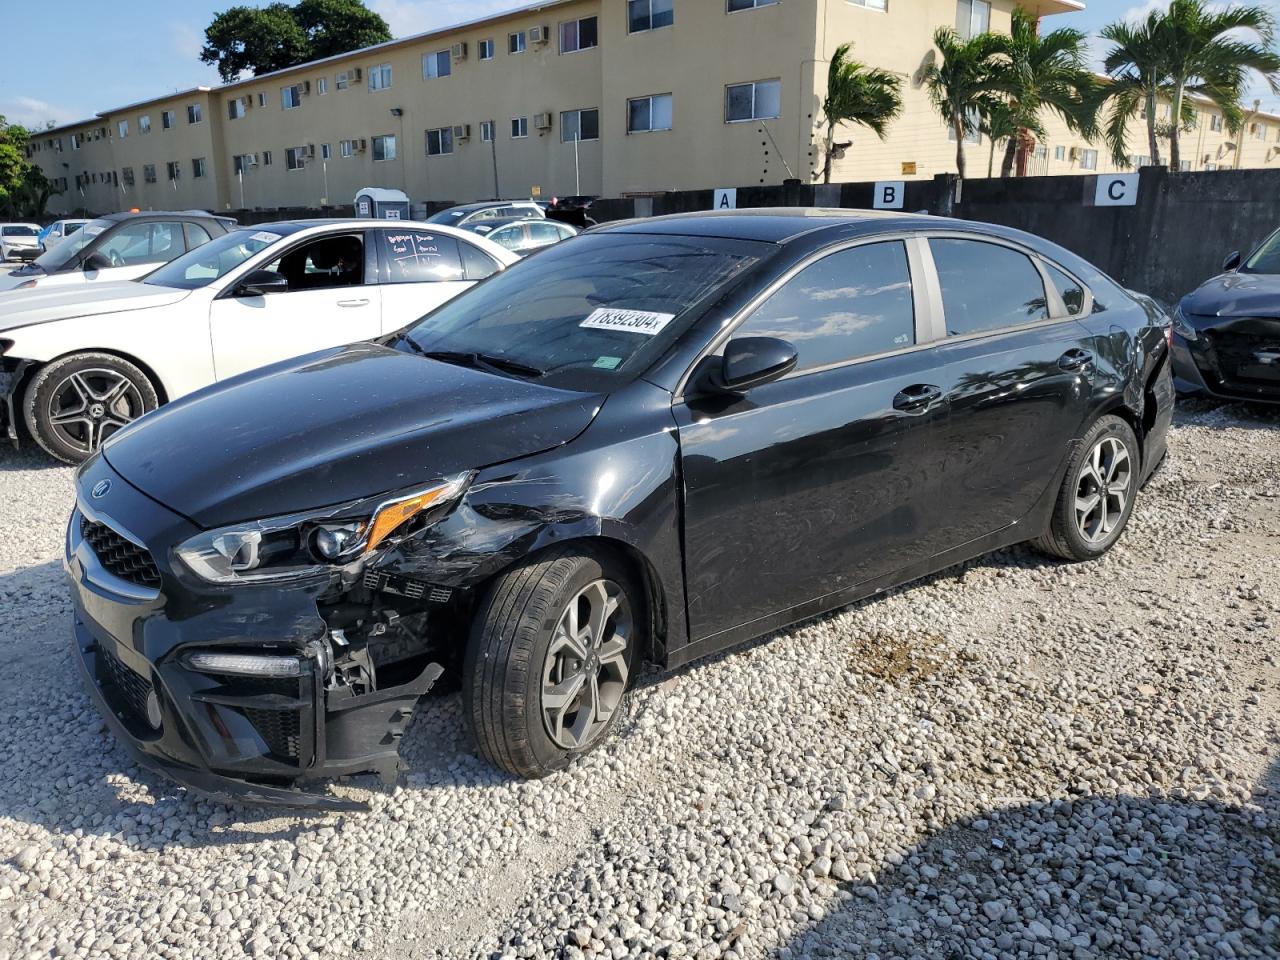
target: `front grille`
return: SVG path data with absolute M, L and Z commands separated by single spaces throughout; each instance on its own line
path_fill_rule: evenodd
M 265 709 L 261 708 L 244 708 L 243 712 L 262 738 L 271 753 L 283 759 L 296 760 L 299 755 L 300 729 L 300 719 L 298 710 Z
M 126 719 L 136 724 L 146 724 L 146 703 L 152 691 L 152 684 L 113 654 L 100 647 L 96 650 L 97 678 L 108 702 L 117 713 L 123 713 Z
M 1209 331 L 1207 336 L 1213 348 L 1222 379 L 1229 384 L 1236 384 L 1240 386 L 1280 388 L 1280 362 L 1269 358 L 1280 355 L 1280 336 L 1267 336 Z
M 158 589 L 161 583 L 159 571 L 149 551 L 128 540 L 109 527 L 81 516 L 81 535 L 93 550 L 103 568 L 112 575 L 122 580 L 141 586 Z

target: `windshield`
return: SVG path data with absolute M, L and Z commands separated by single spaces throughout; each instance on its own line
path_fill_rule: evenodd
M 29 237 L 33 237 L 38 235 L 40 229 L 22 225 L 10 225 L 0 228 L 0 232 L 3 236 L 20 237 L 24 236 Z
M 1259 246 L 1240 269 L 1240 272 L 1245 272 L 1263 274 L 1280 274 L 1280 231 L 1276 231 Z
M 143 283 L 192 290 L 204 287 L 228 274 L 253 256 L 282 239 L 283 235 L 272 231 L 243 229 L 232 232 L 202 245 L 175 259 L 146 276 Z
M 569 244 L 553 246 L 493 277 L 470 292 L 442 306 L 406 331 L 400 346 L 420 352 L 476 357 L 505 369 L 524 367 L 537 382 L 578 390 L 610 389 L 644 371 L 692 322 L 695 307 L 708 302 L 775 248 L 772 244 L 712 238 L 614 233 L 588 234 Z
M 469 211 L 453 209 L 449 209 L 438 213 L 428 218 L 426 222 L 442 224 L 455 224 L 465 217 Z
M 98 236 L 115 224 L 111 221 L 98 219 L 88 222 L 71 237 L 51 248 L 33 262 L 49 273 L 55 272 L 63 267 Z

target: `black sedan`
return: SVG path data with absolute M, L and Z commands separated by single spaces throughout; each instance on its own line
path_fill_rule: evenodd
M 1235 251 L 1222 264 L 1225 272 L 1208 280 L 1181 300 L 1174 312 L 1173 364 L 1177 387 L 1183 393 L 1214 396 L 1222 399 L 1280 403 L 1280 231 L 1275 232 L 1245 258 Z
M 395 335 L 276 364 L 173 402 L 117 434 L 81 469 L 66 543 L 77 662 L 116 735 L 147 765 L 214 795 L 290 803 L 336 804 L 304 782 L 364 770 L 396 775 L 398 742 L 421 696 L 445 671 L 461 677 L 465 708 L 481 753 L 500 768 L 530 778 L 554 772 L 605 739 L 643 662 L 670 668 L 1009 544 L 1031 540 L 1052 557 L 1086 561 L 1109 551 L 1125 529 L 1141 485 L 1162 458 L 1173 405 L 1165 315 L 1065 250 L 1015 230 L 937 218 L 789 210 L 676 216 L 604 227 L 514 266 Z

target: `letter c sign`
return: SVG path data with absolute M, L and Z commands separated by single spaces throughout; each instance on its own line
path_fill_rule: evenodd
M 1094 206 L 1131 206 L 1136 205 L 1139 186 L 1139 175 L 1136 173 L 1101 175 L 1097 178 Z

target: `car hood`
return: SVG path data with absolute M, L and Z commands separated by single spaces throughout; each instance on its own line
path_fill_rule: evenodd
M 1185 314 L 1214 317 L 1280 317 L 1280 274 L 1227 273 L 1211 278 L 1183 299 L 1182 308 Z
M 588 426 L 602 403 L 602 396 L 571 392 L 427 359 L 366 342 L 286 361 L 197 392 L 149 415 L 105 444 L 102 455 L 123 478 L 158 502 L 206 528 L 310 510 L 404 489 L 436 478 L 541 452 L 572 440 Z
M 43 287 L 0 293 L 0 332 L 70 318 L 108 314 L 169 305 L 189 296 L 189 291 L 128 281 Z M 22 277 L 19 282 L 32 278 Z

